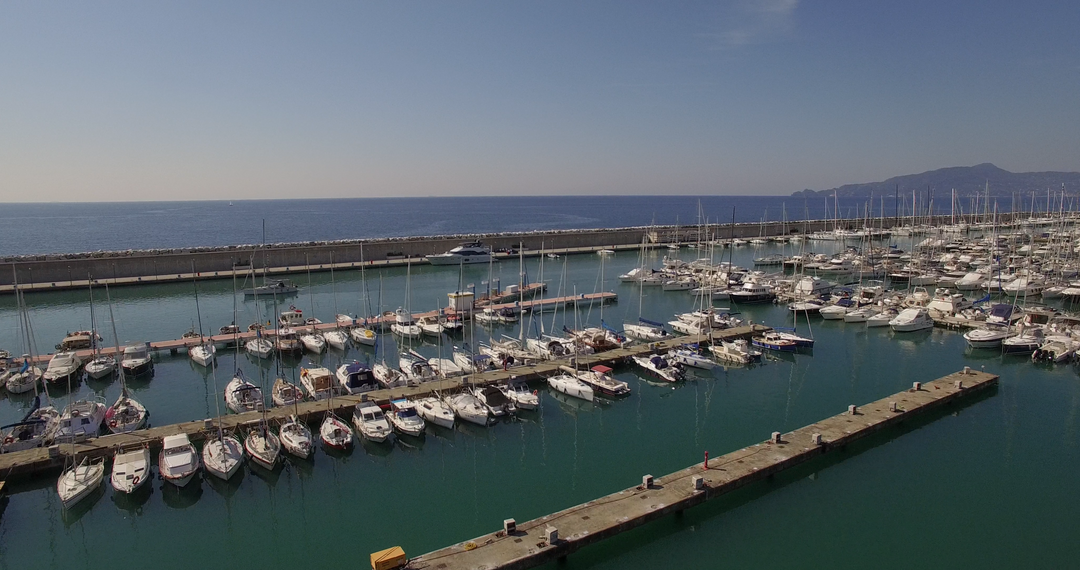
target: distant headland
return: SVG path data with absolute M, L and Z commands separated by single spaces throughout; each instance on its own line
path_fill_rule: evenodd
M 956 191 L 958 196 L 966 196 L 982 193 L 988 188 L 991 196 L 1010 196 L 1019 192 L 1044 191 L 1048 188 L 1058 192 L 1064 184 L 1066 191 L 1075 192 L 1080 189 L 1080 172 L 1037 172 L 1015 173 L 999 168 L 989 162 L 968 167 L 949 167 L 916 174 L 897 176 L 878 182 L 848 184 L 835 188 L 817 191 L 808 189 L 792 193 L 793 197 L 831 196 L 835 193 L 838 197 L 865 197 L 892 194 L 897 191 L 909 194 L 914 191 L 924 191 L 929 188 L 936 193 Z

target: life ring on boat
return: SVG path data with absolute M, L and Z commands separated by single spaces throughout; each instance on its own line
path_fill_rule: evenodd
M 115 427 L 117 426 L 117 422 L 114 418 L 113 420 L 110 420 L 109 425 L 111 427 Z
M 71 411 L 71 416 L 74 417 L 79 417 L 80 413 L 80 411 L 76 409 Z
M 12 436 L 6 436 L 4 440 L 4 444 L 9 444 L 14 442 L 14 437 Z
M 133 487 L 138 485 L 140 481 L 140 478 L 137 474 L 132 480 L 132 485 Z

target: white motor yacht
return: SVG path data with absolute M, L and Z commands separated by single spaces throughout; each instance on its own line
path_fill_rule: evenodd
M 124 348 L 122 358 L 120 364 L 123 369 L 125 375 L 130 378 L 140 376 L 152 372 L 153 368 L 153 361 L 150 355 L 147 344 L 141 344 L 137 345 L 130 345 Z
M 632 356 L 633 361 L 650 374 L 662 380 L 669 382 L 677 382 L 685 379 L 685 374 L 681 365 L 671 362 L 661 355 Z
M 879 312 L 881 308 L 872 305 L 868 305 L 846 313 L 843 317 L 844 323 L 860 323 L 865 322 Z
M 889 326 L 891 321 L 897 316 L 898 312 L 895 309 L 887 308 L 866 319 L 866 325 L 868 328 L 883 327 Z
M 158 459 L 160 475 L 168 482 L 179 487 L 186 486 L 194 477 L 201 466 L 199 455 L 186 434 L 182 433 L 163 437 L 163 447 Z
M 909 307 L 900 312 L 898 315 L 889 321 L 889 325 L 894 332 L 912 332 L 930 329 L 934 327 L 934 321 L 930 316 L 928 310 L 924 307 Z
M 416 404 L 408 400 L 402 399 L 391 401 L 391 407 L 388 418 L 394 429 L 403 434 L 415 437 L 418 437 L 424 433 L 425 421 L 418 413 Z
M 410 339 L 418 339 L 423 335 L 422 330 L 413 319 L 412 315 L 400 307 L 395 313 L 395 320 L 391 327 L 391 332 L 403 338 Z
M 119 450 L 115 453 L 110 478 L 111 486 L 118 492 L 129 494 L 134 493 L 152 479 L 150 448 L 145 445 L 134 449 L 124 450 Z
M 538 408 L 539 404 L 539 396 L 535 391 L 531 390 L 526 382 L 512 377 L 508 384 L 501 387 L 504 393 L 514 404 L 519 410 L 534 410 Z
M 99 396 L 92 399 L 76 401 L 66 406 L 61 414 L 58 426 L 53 439 L 58 443 L 62 442 L 79 441 L 89 437 L 94 437 L 98 435 L 108 407 Z
M 105 470 L 104 458 L 94 461 L 84 456 L 81 462 L 64 471 L 57 482 L 57 490 L 64 508 L 70 508 L 88 496 L 100 486 L 103 480 Z
M 490 247 L 483 245 L 480 241 L 464 243 L 443 254 L 436 254 L 424 256 L 426 260 L 433 265 L 461 265 L 468 264 L 487 263 L 492 260 L 492 256 Z
M 749 342 L 744 339 L 739 339 L 732 341 L 722 341 L 716 344 L 710 345 L 710 350 L 715 357 L 725 362 L 743 365 L 759 361 L 762 356 L 762 352 L 751 347 Z
M 392 430 L 390 424 L 381 408 L 371 400 L 357 403 L 353 412 L 353 423 L 357 430 L 364 439 L 378 443 L 386 441 Z
M 1013 335 L 1010 327 L 1006 325 L 988 323 L 981 327 L 967 331 L 963 336 L 970 347 L 978 349 L 998 348 L 1002 345 L 1002 341 Z
M 611 397 L 618 397 L 630 394 L 630 388 L 628 383 L 616 379 L 611 375 L 613 371 L 610 367 L 602 365 L 595 365 L 591 369 L 583 371 L 576 371 L 571 368 L 563 367 L 563 370 L 572 374 L 580 380 L 592 388 L 594 395 L 599 394 Z
M 472 392 L 476 397 L 487 409 L 490 414 L 495 417 L 500 417 L 512 414 L 516 412 L 516 407 L 513 402 L 496 386 L 488 385 L 490 386 L 477 387 L 473 388 Z
M 703 369 L 711 369 L 715 367 L 715 362 L 700 353 L 697 345 L 686 345 L 669 351 L 668 356 L 670 361 L 691 367 Z
M 72 381 L 76 382 L 81 379 L 81 374 L 82 360 L 72 351 L 67 352 L 58 352 L 51 358 L 47 368 L 42 375 L 42 379 L 49 384 L 59 386 L 63 386 Z

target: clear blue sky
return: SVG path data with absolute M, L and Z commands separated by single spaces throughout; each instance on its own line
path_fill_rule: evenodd
M 1080 170 L 1080 2 L 817 1 L 781 0 L 718 2 L 461 2 L 32 2 L 0 2 L 0 201 L 56 201 L 531 194 L 783 194 L 952 166 L 991 162 L 1011 171 Z

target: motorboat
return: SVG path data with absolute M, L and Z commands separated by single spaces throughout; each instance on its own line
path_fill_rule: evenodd
M 1076 341 L 1071 336 L 1054 334 L 1047 336 L 1044 343 L 1032 353 L 1032 361 L 1046 363 L 1061 363 L 1072 359 L 1075 355 L 1077 347 Z
M 685 373 L 681 364 L 671 362 L 662 355 L 645 355 L 641 356 L 632 356 L 633 361 L 650 374 L 662 380 L 669 382 L 677 382 L 685 379 Z
M 480 386 L 473 388 L 472 393 L 487 409 L 490 414 L 495 417 L 500 417 L 512 414 L 516 412 L 516 407 L 513 402 L 496 386 L 490 385 L 481 387 Z
M 57 491 L 64 508 L 70 508 L 88 496 L 100 486 L 103 480 L 105 471 L 104 458 L 94 461 L 85 456 L 81 462 L 65 470 L 57 481 Z
M 379 389 L 379 383 L 374 374 L 373 370 L 361 363 L 357 362 L 347 364 L 343 364 L 336 369 L 336 376 L 341 389 L 346 393 L 352 395 Z
M 418 437 L 424 433 L 425 421 L 417 412 L 417 407 L 415 403 L 405 399 L 397 399 L 390 402 L 390 412 L 387 416 L 394 429 L 403 434 L 415 437 Z
M 468 264 L 487 263 L 492 260 L 491 248 L 478 241 L 463 243 L 456 247 L 445 253 L 428 255 L 424 257 L 431 265 L 461 265 Z
M 421 329 L 422 334 L 437 338 L 441 336 L 443 332 L 443 328 L 438 315 L 426 315 L 421 317 L 416 321 L 416 325 Z
M 526 346 L 529 351 L 537 355 L 541 358 L 549 360 L 565 357 L 574 354 L 576 351 L 573 341 L 569 339 L 547 335 L 541 335 L 539 339 L 530 338 L 526 339 Z
M 972 348 L 980 349 L 997 348 L 1001 346 L 1003 341 L 1013 335 L 1010 327 L 1006 324 L 1001 324 L 987 323 L 982 327 L 973 329 L 964 333 L 963 337 Z
M 199 344 L 189 347 L 188 352 L 191 360 L 200 365 L 208 368 L 216 358 L 216 348 L 212 342 L 200 342 Z
M 930 316 L 928 310 L 924 307 L 908 307 L 903 310 L 895 317 L 889 321 L 889 325 L 894 332 L 912 332 L 930 329 L 934 328 L 934 321 Z
M 697 344 L 685 345 L 669 351 L 668 356 L 674 362 L 690 367 L 704 369 L 711 369 L 715 366 L 715 362 L 702 354 Z
M 451 334 L 459 333 L 464 330 L 464 323 L 460 315 L 456 314 L 450 314 L 440 318 L 440 324 L 444 332 Z
M 105 411 L 104 422 L 110 432 L 115 434 L 131 432 L 145 427 L 149 416 L 147 409 L 142 403 L 128 395 L 126 388 L 122 391 L 116 402 Z
M 229 480 L 237 473 L 244 460 L 244 447 L 241 441 L 233 434 L 223 431 L 209 433 L 202 447 L 202 460 L 208 473 L 223 480 Z
M 316 367 L 314 368 L 301 368 L 300 378 L 300 382 L 310 398 L 314 400 L 319 400 L 326 399 L 332 396 L 336 393 L 335 375 L 329 369 L 322 367 Z
M 816 299 L 809 299 L 792 302 L 787 305 L 788 310 L 797 313 L 804 313 L 810 315 L 819 313 L 826 306 L 825 302 L 820 299 L 814 298 Z
M 733 303 L 740 304 L 756 304 L 772 302 L 776 296 L 772 289 L 768 284 L 750 281 L 751 282 L 744 282 L 740 288 L 730 292 L 729 297 Z
M 591 369 L 583 371 L 575 371 L 571 368 L 566 372 L 571 373 L 593 389 L 594 394 L 600 394 L 611 397 L 618 397 L 630 394 L 630 388 L 628 383 L 616 379 L 611 375 L 613 371 L 610 367 L 602 365 L 595 365 Z
M 272 296 L 283 297 L 298 294 L 298 287 L 293 284 L 287 279 L 264 279 L 263 284 L 255 287 L 244 289 L 243 292 L 245 296 Z
M 826 320 L 842 320 L 846 314 L 856 308 L 855 302 L 849 298 L 842 298 L 837 300 L 834 304 L 822 307 L 819 311 L 819 315 Z
M 500 388 L 519 410 L 534 410 L 538 408 L 539 404 L 539 396 L 535 391 L 531 390 L 526 382 L 515 377 L 511 377 L 510 381 L 505 385 Z
M 281 444 L 285 451 L 295 456 L 302 458 L 306 458 L 310 456 L 314 450 L 312 433 L 306 424 L 299 420 L 295 414 L 289 416 L 279 429 L 279 437 Z
M 304 345 L 299 339 L 294 329 L 288 327 L 278 328 L 274 344 L 274 349 L 284 356 L 285 355 L 297 356 L 302 354 L 304 349 Z
M 106 377 L 115 372 L 117 365 L 116 359 L 112 355 L 98 354 L 85 364 L 83 368 L 89 378 L 97 380 Z
M 244 449 L 254 462 L 261 467 L 272 471 L 276 466 L 280 455 L 281 443 L 279 438 L 265 423 L 261 423 L 247 433 L 244 442 Z
M 938 288 L 933 297 L 927 306 L 932 315 L 945 316 L 954 316 L 958 315 L 963 311 L 972 308 L 973 303 L 967 300 L 962 293 L 954 293 L 948 289 Z
M 60 420 L 53 439 L 56 443 L 75 441 L 80 441 L 89 437 L 95 437 L 99 432 L 107 410 L 103 400 L 99 397 L 76 401 L 66 406 L 60 416 Z
M 305 395 L 303 389 L 299 386 L 284 379 L 279 377 L 274 382 L 271 392 L 272 402 L 274 406 L 290 406 L 305 400 Z
M 416 324 L 411 314 L 400 307 L 395 313 L 395 319 L 391 327 L 391 332 L 403 338 L 410 339 L 417 339 L 421 337 L 423 332 L 420 326 Z
M 872 305 L 868 305 L 848 312 L 843 316 L 844 323 L 863 323 L 875 315 L 880 311 L 880 308 Z
M 474 395 L 466 391 L 445 398 L 446 403 L 454 413 L 456 417 L 464 421 L 478 425 L 486 426 L 489 418 L 487 407 Z
M 595 393 L 592 387 L 579 379 L 574 375 L 565 373 L 549 377 L 547 380 L 549 387 L 558 392 L 577 398 L 591 402 L 595 400 Z
M 229 410 L 235 413 L 263 410 L 264 405 L 263 395 L 259 387 L 245 379 L 242 371 L 238 369 L 235 375 L 226 386 L 224 394 L 224 400 Z
M 133 449 L 126 450 L 120 449 L 114 455 L 110 477 L 111 486 L 118 492 L 128 494 L 134 493 L 152 479 L 151 462 L 151 455 L 148 445 L 143 445 Z
M 782 338 L 778 333 L 769 332 L 764 334 L 752 337 L 751 342 L 753 346 L 779 352 L 795 352 L 799 348 L 797 342 L 791 339 Z
M 1031 354 L 1045 343 L 1045 336 L 1044 329 L 1039 326 L 1030 326 L 1020 325 L 1017 334 L 1005 339 L 1001 343 L 1002 354 Z
M 743 365 L 755 362 L 760 361 L 762 355 L 761 351 L 753 349 L 745 339 L 737 339 L 732 341 L 721 341 L 710 346 L 711 353 L 718 359 L 725 362 Z
M 57 352 L 65 352 L 89 349 L 94 348 L 102 339 L 95 331 L 83 330 L 82 331 L 68 332 L 60 343 L 56 346 Z
M 448 404 L 438 397 L 430 396 L 415 400 L 415 409 L 418 415 L 426 422 L 448 429 L 452 429 L 454 424 L 455 416 L 454 412 Z
M 305 318 L 302 310 L 294 306 L 290 306 L 289 310 L 283 311 L 279 314 L 278 323 L 281 328 L 297 328 L 302 327 L 308 324 L 308 319 Z
M 306 350 L 318 354 L 320 354 L 326 350 L 327 343 L 323 335 L 313 330 L 300 334 L 300 341 Z
M 364 439 L 378 443 L 386 441 L 392 430 L 391 426 L 382 409 L 372 401 L 364 401 L 356 404 L 353 413 L 353 423 L 357 431 Z
M 338 417 L 332 412 L 328 412 L 324 417 L 323 421 L 320 425 L 320 437 L 324 444 L 334 449 L 341 450 L 347 449 L 353 443 L 353 434 L 351 429 L 347 423 Z
M 125 375 L 130 378 L 138 377 L 153 371 L 153 361 L 150 355 L 148 344 L 127 345 L 123 351 L 123 355 L 120 364 Z
M 53 385 L 67 385 L 70 381 L 78 382 L 81 378 L 81 374 L 82 360 L 72 351 L 67 352 L 59 352 L 53 355 L 46 370 L 42 375 L 42 379 L 47 383 Z
M 183 487 L 190 483 L 201 466 L 199 455 L 185 432 L 176 435 L 164 436 L 163 441 L 163 447 L 158 459 L 159 473 L 166 481 L 178 487 Z

